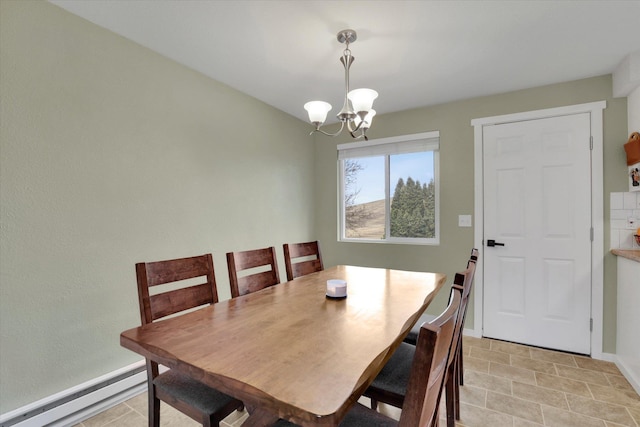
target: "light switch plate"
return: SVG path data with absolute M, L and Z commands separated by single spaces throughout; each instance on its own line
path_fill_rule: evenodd
M 470 215 L 459 215 L 459 218 L 458 223 L 459 227 L 472 227 L 472 216 Z

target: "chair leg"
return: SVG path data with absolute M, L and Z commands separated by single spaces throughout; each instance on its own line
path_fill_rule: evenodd
M 446 400 L 446 409 L 447 427 L 455 427 L 455 418 L 456 420 L 455 407 L 454 384 L 456 380 L 454 375 L 448 375 L 445 386 Z M 449 372 L 452 374 L 454 372 Z
M 205 415 L 203 418 L 203 424 L 202 422 L 203 427 L 220 427 L 220 423 L 218 419 L 214 415 L 208 416 Z
M 463 343 L 462 334 L 461 334 L 456 356 L 457 360 L 456 361 L 457 366 L 458 378 L 459 385 L 463 386 L 464 385 L 463 378 Z
M 461 375 L 458 368 L 458 364 L 457 359 L 454 363 L 454 367 L 455 373 L 453 381 L 452 380 L 454 391 L 453 390 L 454 400 L 454 412 L 456 420 L 460 420 L 460 388 L 459 390 L 460 385 L 458 379 Z
M 148 391 L 148 408 L 149 418 L 148 423 L 149 427 L 160 427 L 160 400 L 156 398 L 153 389 L 153 385 L 150 383 Z
M 370 398 L 371 404 L 371 409 L 377 411 L 378 407 L 378 401 L 372 398 Z

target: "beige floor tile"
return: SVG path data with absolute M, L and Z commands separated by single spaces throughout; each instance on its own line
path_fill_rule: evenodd
M 460 402 L 462 402 L 483 408 L 486 407 L 486 401 L 487 389 L 475 387 L 468 385 L 459 388 L 460 392 Z
M 463 349 L 470 350 L 470 347 L 478 347 L 486 349 L 490 349 L 492 340 L 486 339 L 477 338 L 469 336 L 463 335 Z
M 500 363 L 505 364 L 510 364 L 510 355 L 506 353 L 498 352 L 484 349 L 477 347 L 472 347 L 470 352 L 470 356 L 486 360 Z
M 540 360 L 537 360 L 511 355 L 511 365 L 517 367 L 525 368 L 527 369 L 552 375 L 556 375 L 557 373 L 556 367 L 554 363 Z
M 640 409 L 640 397 L 633 391 L 624 390 L 590 384 L 588 384 L 594 399 L 601 401 L 622 405 L 634 408 Z
M 558 376 L 564 377 L 589 383 L 601 385 L 606 386 L 610 386 L 610 382 L 602 372 L 600 372 L 579 368 L 575 368 L 563 365 L 557 365 Z
M 640 397 L 613 364 L 584 357 L 534 348 L 495 340 L 464 337 L 465 353 L 465 386 L 460 388 L 461 420 L 455 423 L 457 427 L 575 427 L 640 427 Z M 74 427 L 147 427 L 147 394 L 143 393 Z M 161 408 L 161 427 L 195 427 L 200 425 L 163 402 Z M 221 423 L 221 427 L 239 427 L 249 414 L 234 412 Z M 397 419 L 400 413 L 399 409 L 380 405 L 382 410 Z M 446 409 L 441 409 L 440 426 L 446 427 Z M 541 410 L 544 423 L 535 413 L 538 406 Z M 528 370 L 538 385 L 530 384 Z
M 631 384 L 627 380 L 624 376 L 606 373 L 605 375 L 612 387 L 619 389 L 628 390 L 632 391 L 634 390 Z
M 534 371 L 527 369 L 512 366 L 493 362 L 491 362 L 490 365 L 489 374 L 525 383 L 536 384 L 536 380 Z
M 636 427 L 636 424 L 625 407 L 608 403 L 598 401 L 588 398 L 583 398 L 575 395 L 567 394 L 567 399 L 571 411 L 596 418 L 600 418 L 606 421 L 610 421 L 628 427 Z
M 380 403 L 378 409 L 378 411 L 396 420 L 399 420 L 401 412 L 401 409 L 386 404 Z
M 134 410 L 141 414 L 146 416 L 148 413 L 148 397 L 147 399 L 148 394 L 145 392 L 134 397 L 126 401 L 125 400 L 125 404 L 132 408 Z
M 493 340 L 490 349 L 493 351 L 497 351 L 507 353 L 524 357 L 530 358 L 530 347 L 518 344 Z
M 513 417 L 508 415 L 462 403 L 461 404 L 461 415 L 460 423 L 466 427 L 485 427 L 489 426 L 494 427 L 513 427 Z
M 242 411 L 235 411 L 233 412 L 228 416 L 224 419 L 224 422 L 230 425 L 236 424 L 237 421 L 248 417 L 248 413 L 246 409 L 246 408 Z
M 640 408 L 627 407 L 627 409 L 632 417 L 638 425 L 639 427 L 640 425 Z
M 532 348 L 531 351 L 531 358 L 536 360 L 540 360 L 564 365 L 577 367 L 576 363 L 573 356 L 565 353 L 551 351 L 547 350 Z
M 514 417 L 514 422 L 513 427 L 543 427 L 543 425 L 541 424 L 531 422 L 520 418 Z
M 96 415 L 93 417 L 83 421 L 84 427 L 100 427 L 104 426 L 113 421 L 122 417 L 128 413 L 133 413 L 132 409 L 126 405 L 121 404 L 113 407 Z
M 201 427 L 202 425 L 181 412 L 166 404 L 161 404 L 161 408 L 160 421 L 162 427 Z
M 463 357 L 463 369 L 469 369 L 474 370 L 479 372 L 488 373 L 489 369 L 489 361 L 484 359 L 479 359 L 474 357 L 468 356 Z
M 569 409 L 567 401 L 564 392 L 549 389 L 540 387 L 534 385 L 526 384 L 514 381 L 512 384 L 512 391 L 514 396 L 523 399 L 567 410 Z
M 610 422 L 605 420 L 605 425 L 608 427 L 626 427 L 624 426 L 616 423 Z
M 249 415 L 246 411 L 241 417 L 237 419 L 231 424 L 230 424 L 226 421 L 230 418 L 229 417 L 225 418 L 226 419 L 222 421 L 221 425 L 225 427 L 226 427 L 225 424 L 229 426 L 230 427 L 240 427 L 249 416 Z
M 621 373 L 615 364 L 610 362 L 588 358 L 587 357 L 575 356 L 574 359 L 578 366 L 584 369 L 588 369 L 617 375 L 621 375 Z
M 552 407 L 544 406 L 543 404 L 542 409 L 545 422 L 544 426 L 555 427 L 606 427 L 604 421 Z
M 103 426 L 106 427 L 148 427 L 148 423 L 147 418 L 143 416 L 134 411 L 130 411 L 121 417 Z M 169 426 L 169 424 L 163 424 L 162 427 Z
M 504 413 L 538 423 L 543 423 L 542 412 L 540 404 L 533 402 L 516 398 L 511 396 L 504 395 L 493 392 L 488 392 L 486 404 L 487 409 L 493 410 L 502 413 Z
M 554 376 L 536 372 L 537 385 L 541 387 L 548 388 L 568 393 L 571 393 L 585 397 L 591 397 L 591 393 L 586 383 L 562 377 Z
M 511 394 L 511 381 L 505 378 L 496 377 L 494 376 L 473 371 L 467 371 L 465 374 L 465 387 L 468 385 L 493 391 L 504 394 Z

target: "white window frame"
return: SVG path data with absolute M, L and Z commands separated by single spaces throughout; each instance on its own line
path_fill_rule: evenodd
M 439 190 L 440 186 L 439 165 L 439 153 L 440 135 L 439 131 L 431 131 L 422 133 L 406 135 L 352 143 L 341 144 L 337 146 L 338 192 L 338 241 L 345 242 L 428 245 L 440 245 L 440 203 Z M 433 151 L 434 155 L 435 212 L 435 238 L 422 238 L 390 237 L 390 194 L 389 155 L 419 152 Z M 349 238 L 345 236 L 344 175 L 344 160 L 346 159 L 385 155 L 385 239 Z

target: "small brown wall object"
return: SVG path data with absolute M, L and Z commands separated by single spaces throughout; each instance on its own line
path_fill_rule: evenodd
M 634 164 L 640 162 L 640 133 L 634 131 L 630 136 L 628 142 L 624 146 L 627 158 L 627 165 L 629 166 Z

